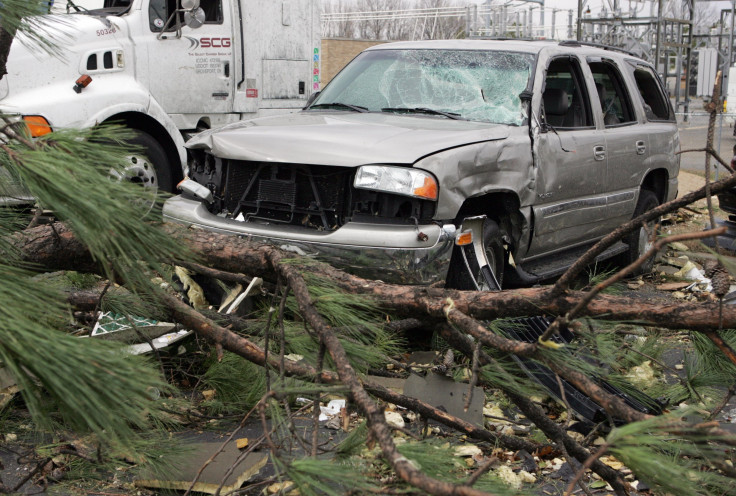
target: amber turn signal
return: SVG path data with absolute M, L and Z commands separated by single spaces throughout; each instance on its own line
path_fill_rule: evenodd
M 414 195 L 418 197 L 426 198 L 432 200 L 437 200 L 437 193 L 438 189 L 436 181 L 433 178 L 424 176 L 424 182 L 422 186 L 414 189 Z
M 29 132 L 32 137 L 39 137 L 52 132 L 52 128 L 48 122 L 44 117 L 37 115 L 30 115 L 26 116 L 23 116 L 23 120 L 28 128 Z
M 468 230 L 457 234 L 455 242 L 457 246 L 464 246 L 472 244 L 473 238 L 472 231 Z

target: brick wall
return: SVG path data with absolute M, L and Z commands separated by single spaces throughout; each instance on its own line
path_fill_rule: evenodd
M 365 49 L 378 44 L 386 43 L 386 41 L 346 39 L 334 38 L 322 39 L 321 52 L 322 50 L 321 71 L 321 86 L 323 87 L 349 62 L 359 53 Z

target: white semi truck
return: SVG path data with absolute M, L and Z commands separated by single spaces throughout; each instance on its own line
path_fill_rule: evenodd
M 303 107 L 311 94 L 319 90 L 320 68 L 319 0 L 57 0 L 39 25 L 61 44 L 61 57 L 44 52 L 18 37 L 14 40 L 7 64 L 8 73 L 0 81 L 0 112 L 22 117 L 36 136 L 61 128 L 83 128 L 114 121 L 135 130 L 133 142 L 147 153 L 132 157 L 127 176 L 143 185 L 171 191 L 186 172 L 187 158 L 184 142 L 193 133 L 251 117 L 290 112 Z

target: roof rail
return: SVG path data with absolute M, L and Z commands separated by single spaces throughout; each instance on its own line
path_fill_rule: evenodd
M 472 36 L 467 39 L 483 40 L 496 41 L 525 41 L 523 42 L 536 41 L 540 42 L 542 41 L 546 41 L 548 42 L 553 40 L 541 38 L 517 37 L 510 37 L 488 36 Z
M 615 51 L 629 55 L 635 57 L 640 58 L 640 56 L 632 52 L 623 49 L 618 47 L 596 43 L 589 42 L 585 42 L 574 40 L 564 40 L 559 43 L 560 46 L 586 46 L 598 48 L 605 50 Z

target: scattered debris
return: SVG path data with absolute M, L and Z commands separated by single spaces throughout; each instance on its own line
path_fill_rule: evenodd
M 237 490 L 248 480 L 258 473 L 266 464 L 268 460 L 268 455 L 264 453 L 249 453 L 245 457 L 234 443 L 228 443 L 225 447 L 211 462 L 207 463 L 210 458 L 220 450 L 222 442 L 208 442 L 188 445 L 188 451 L 181 463 L 172 472 L 171 476 L 164 478 L 141 478 L 135 481 L 135 486 L 140 487 L 185 491 L 189 489 L 195 479 L 199 475 L 197 482 L 193 486 L 192 491 L 210 494 L 227 494 Z M 142 477 L 150 477 L 149 474 Z M 198 474 L 203 467 L 202 473 Z
M 320 406 L 320 410 L 319 421 L 326 421 L 331 418 L 335 417 L 340 414 L 341 409 L 345 408 L 346 404 L 346 399 L 335 399 L 328 402 L 327 406 Z
M 176 329 L 176 324 L 163 322 L 138 316 L 130 316 L 118 314 L 111 312 L 101 312 L 89 336 L 131 343 L 140 341 L 142 336 L 151 339 L 170 333 Z
M 134 355 L 144 354 L 156 350 L 164 349 L 193 335 L 193 331 L 183 330 L 178 331 L 162 335 L 152 340 L 153 348 L 151 346 L 148 342 L 144 343 L 132 344 L 127 348 L 128 352 Z M 187 352 L 183 345 L 176 349 L 176 355 L 181 355 Z
M 206 299 L 202 287 L 192 278 L 193 272 L 183 267 L 175 266 L 175 273 L 181 283 L 189 301 L 193 308 L 198 310 L 207 308 L 209 304 Z
M 5 368 L 0 366 L 0 412 L 7 405 L 20 390 L 15 380 Z
M 469 408 L 465 411 L 465 400 L 469 390 L 468 385 L 456 382 L 452 378 L 429 371 L 425 377 L 414 374 L 410 375 L 404 386 L 404 395 L 421 400 L 449 413 L 454 416 L 478 426 L 483 426 L 483 411 L 485 394 L 482 388 L 478 387 L 473 388 L 473 397 Z
M 405 428 L 405 422 L 401 414 L 395 411 L 386 410 L 384 413 L 387 423 L 391 426 L 396 428 L 401 429 Z

